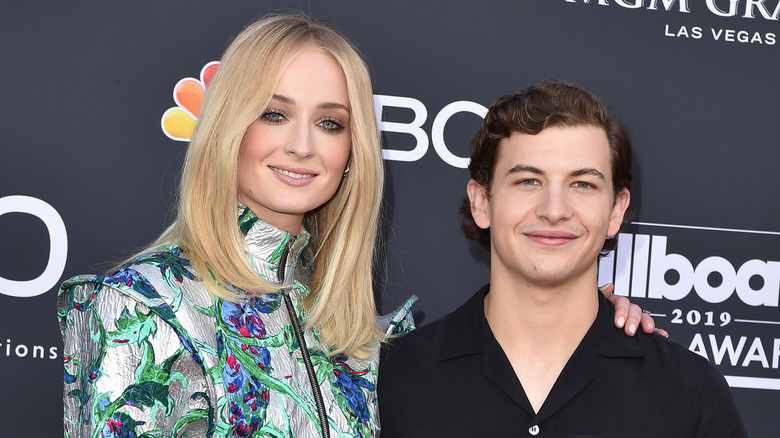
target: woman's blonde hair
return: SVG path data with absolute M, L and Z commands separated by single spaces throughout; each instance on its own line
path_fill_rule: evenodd
M 351 152 L 348 163 L 349 171 L 333 197 L 323 205 L 305 216 L 304 224 L 311 234 L 314 253 L 314 270 L 310 294 L 305 303 L 307 327 L 316 327 L 329 354 L 364 355 L 369 347 L 383 337 L 377 326 L 372 277 L 374 249 L 383 184 L 383 168 L 379 136 L 374 109 L 371 82 L 366 65 L 346 37 L 326 22 L 295 15 L 277 15 L 263 18 L 251 24 L 239 34 L 227 49 L 216 73 L 207 88 L 194 134 L 186 155 L 180 187 L 178 215 L 175 221 L 152 246 L 179 241 L 208 289 L 227 300 L 238 300 L 239 296 L 218 285 L 226 283 L 252 293 L 278 292 L 279 286 L 261 278 L 251 267 L 245 253 L 245 241 L 237 225 L 237 169 L 239 148 L 246 129 L 259 117 L 270 101 L 277 83 L 286 67 L 296 55 L 309 48 L 317 48 L 330 54 L 340 66 L 345 75 L 350 105 Z

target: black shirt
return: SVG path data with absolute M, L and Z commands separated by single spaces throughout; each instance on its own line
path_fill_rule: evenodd
M 381 431 L 381 438 L 408 437 L 496 437 L 511 436 L 591 438 L 598 437 L 742 437 L 746 436 L 728 386 L 721 373 L 705 359 L 660 335 L 640 333 L 630 338 L 613 325 L 614 308 L 601 294 L 597 318 L 565 366 L 538 413 L 534 412 L 509 361 L 493 335 L 484 316 L 484 298 L 490 287 L 486 286 L 456 311 L 391 343 L 383 352 L 378 384 Z

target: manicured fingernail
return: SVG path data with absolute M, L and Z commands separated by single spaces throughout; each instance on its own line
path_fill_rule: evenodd
M 625 318 L 621 316 L 622 317 L 619 317 L 617 321 L 618 327 L 622 328 L 624 326 L 625 322 Z
M 631 333 L 631 334 L 635 334 L 636 330 L 636 325 L 634 324 L 629 325 L 629 328 L 628 328 Z

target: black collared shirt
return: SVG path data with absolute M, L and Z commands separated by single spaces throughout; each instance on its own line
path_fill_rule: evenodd
M 534 412 L 509 361 L 493 335 L 484 316 L 484 298 L 490 287 L 486 286 L 456 311 L 391 343 L 383 352 L 378 385 L 381 431 L 381 438 L 410 437 L 567 437 L 571 438 L 626 437 L 676 438 L 681 437 L 742 437 L 746 436 L 728 386 L 720 372 L 705 359 L 661 336 L 641 333 L 629 338 L 613 325 L 614 308 L 600 293 L 598 316 L 562 371 L 538 413 Z

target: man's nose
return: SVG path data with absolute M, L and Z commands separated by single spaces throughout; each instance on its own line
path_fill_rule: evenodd
M 537 215 L 553 223 L 571 217 L 572 211 L 570 201 L 564 188 L 547 186 L 540 194 L 541 198 L 537 208 Z

